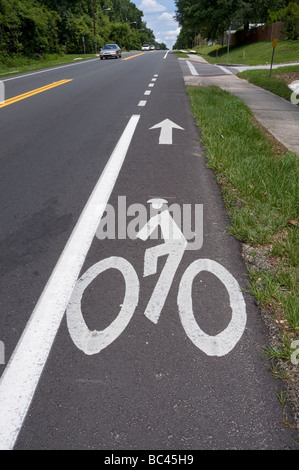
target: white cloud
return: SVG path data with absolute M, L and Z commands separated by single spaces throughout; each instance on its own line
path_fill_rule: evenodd
M 142 0 L 142 2 L 139 7 L 142 10 L 146 12 L 154 12 L 165 11 L 166 9 L 167 8 L 157 2 L 157 0 Z
M 174 30 L 166 31 L 165 30 L 164 36 L 166 41 L 175 41 L 180 32 L 181 27 L 180 29 L 180 27 Z
M 178 23 L 174 18 L 175 4 L 175 0 L 139 0 L 142 4 L 137 6 L 145 13 L 143 19 L 146 23 L 148 28 L 152 29 L 158 43 L 165 43 L 170 50 L 176 41 L 180 30 Z
M 158 20 L 166 24 L 167 25 L 174 25 L 176 22 L 175 18 L 174 20 L 174 15 L 170 13 L 166 12 L 165 12 L 160 15 L 159 14 Z

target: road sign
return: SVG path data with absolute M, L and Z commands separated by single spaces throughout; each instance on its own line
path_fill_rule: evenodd
M 122 333 L 128 325 L 133 316 L 139 302 L 140 282 L 137 273 L 131 263 L 124 258 L 117 256 L 111 256 L 96 263 L 87 270 L 77 282 L 66 312 L 68 329 L 74 344 L 87 355 L 97 354 L 115 341 Z M 241 289 L 233 276 L 219 263 L 210 259 L 197 259 L 191 263 L 184 273 L 178 288 L 177 301 L 179 316 L 186 334 L 195 346 L 209 356 L 223 356 L 229 353 L 236 345 L 243 335 L 247 320 L 246 306 Z M 163 243 L 145 249 L 143 277 L 157 274 L 158 260 L 161 256 L 168 256 L 143 315 L 155 324 L 157 324 L 188 243 L 183 233 L 168 210 L 158 211 L 163 207 L 165 200 L 155 198 L 148 201 L 154 208 L 158 208 L 157 213 L 150 218 L 136 235 L 139 240 L 147 241 L 159 226 L 162 233 Z M 87 325 L 83 316 L 82 305 L 82 299 L 85 291 L 96 277 L 109 269 L 118 269 L 124 277 L 126 287 L 124 299 L 119 313 L 112 323 L 103 330 L 90 330 Z M 199 326 L 193 312 L 192 287 L 195 277 L 203 271 L 207 271 L 218 278 L 227 291 L 231 310 L 231 319 L 226 328 L 214 336 L 206 334 Z
M 273 49 L 271 62 L 270 71 L 270 77 L 271 79 L 272 71 L 273 63 L 274 59 L 274 55 L 275 49 L 277 45 L 278 39 L 276 38 L 274 38 L 272 42 L 272 45 Z

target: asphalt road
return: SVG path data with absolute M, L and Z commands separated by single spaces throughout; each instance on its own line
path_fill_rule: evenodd
M 283 424 L 283 414 L 275 393 L 282 385 L 273 379 L 262 357 L 262 348 L 267 342 L 266 332 L 254 301 L 248 293 L 248 279 L 239 244 L 228 233 L 229 220 L 213 172 L 206 168 L 198 129 L 190 112 L 183 79 L 184 71 L 174 54 L 158 51 L 142 54 L 134 53 L 123 55 L 123 60 L 95 60 L 5 79 L 5 98 L 13 103 L 0 109 L 1 143 L 0 202 L 1 206 L 0 339 L 5 345 L 5 364 L 0 365 L 0 448 L 29 449 L 166 450 L 267 449 L 296 449 L 294 431 Z M 162 226 L 158 239 L 136 236 L 150 217 L 157 221 L 157 211 L 142 213 L 152 198 L 162 198 L 188 219 L 189 209 L 194 217 L 191 233 L 196 232 L 195 240 L 186 247 L 184 237 L 170 241 Z M 107 224 L 98 228 L 106 203 L 111 207 Z M 16 102 L 12 99 L 33 90 L 40 91 Z M 164 120 L 171 120 L 175 127 L 167 130 Z M 181 233 L 185 233 L 179 219 L 173 216 Z M 54 82 L 56 87 L 41 90 Z M 103 240 L 104 231 L 111 237 Z

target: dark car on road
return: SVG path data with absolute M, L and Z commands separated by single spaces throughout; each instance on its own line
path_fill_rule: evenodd
M 100 52 L 100 58 L 101 60 L 105 58 L 121 58 L 121 48 L 116 44 L 105 44 L 102 48 Z

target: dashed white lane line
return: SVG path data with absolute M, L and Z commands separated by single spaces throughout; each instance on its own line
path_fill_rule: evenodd
M 153 78 L 151 79 L 151 83 L 147 86 L 153 88 L 157 80 L 158 74 L 154 74 Z M 139 107 L 144 107 L 147 103 L 147 101 L 145 100 L 140 100 L 138 104 Z M 144 94 L 145 96 L 149 96 L 150 95 L 152 90 L 145 90 Z
M 133 137 L 140 115 L 133 115 L 128 123 L 90 197 L 70 237 L 33 312 L 17 346 L 0 380 L 0 450 L 12 450 L 27 413 L 40 377 L 54 341 L 81 269 L 110 196 L 112 192 Z
M 157 80 L 158 74 L 154 74 L 153 78 L 151 79 L 151 83 L 147 86 L 153 88 Z M 140 100 L 138 104 L 139 107 L 145 106 L 147 102 L 146 100 Z M 145 96 L 149 96 L 150 95 L 152 90 L 145 90 L 144 94 Z

